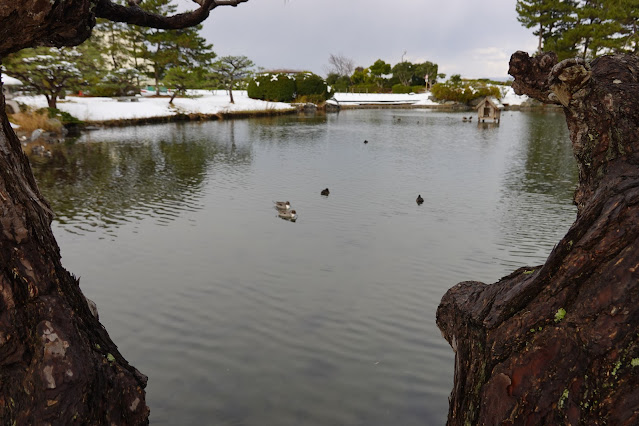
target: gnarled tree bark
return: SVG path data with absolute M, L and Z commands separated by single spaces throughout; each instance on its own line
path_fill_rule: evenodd
M 9 425 L 54 424 L 87 424 L 94 425 L 147 424 L 149 411 L 145 401 L 144 389 L 147 379 L 124 359 L 100 323 L 80 290 L 78 280 L 64 269 L 60 261 L 60 252 L 50 226 L 54 214 L 38 189 L 27 159 L 6 115 L 4 97 L 0 96 L 0 423 Z M 27 47 L 77 45 L 89 37 L 97 17 L 164 28 L 180 28 L 197 24 L 207 17 L 210 10 L 219 5 L 235 5 L 248 0 L 194 0 L 200 7 L 191 12 L 170 17 L 145 14 L 138 6 L 139 0 L 130 0 L 131 7 L 114 6 L 109 0 L 61 0 L 57 1 L 25 0 L 0 2 L 0 57 Z
M 443 297 L 437 313 L 437 324 L 456 353 L 454 387 L 451 394 L 448 423 L 452 425 L 479 424 L 590 424 L 639 425 L 639 57 L 621 55 L 600 57 L 589 64 L 575 59 L 559 62 L 552 52 L 531 58 L 525 52 L 517 52 L 511 56 L 509 73 L 515 78 L 513 86 L 517 94 L 526 94 L 543 102 L 561 104 L 564 109 L 579 170 L 579 184 L 574 199 L 578 210 L 576 220 L 566 235 L 552 251 L 544 265 L 519 269 L 491 286 L 476 282 L 463 282 L 450 289 Z

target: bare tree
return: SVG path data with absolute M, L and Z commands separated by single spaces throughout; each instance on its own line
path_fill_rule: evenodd
M 79 281 L 61 265 L 59 248 L 51 230 L 53 212 L 39 191 L 26 157 L 6 115 L 4 97 L 0 97 L 0 424 L 147 424 L 149 411 L 145 401 L 146 378 L 123 358 L 80 290 Z M 78 45 L 89 37 L 97 17 L 144 26 L 168 29 L 177 29 L 198 24 L 208 17 L 211 10 L 222 5 L 235 6 L 248 0 L 193 0 L 199 6 L 192 11 L 170 16 L 152 15 L 139 8 L 140 0 L 128 0 L 128 6 L 117 5 L 108 0 L 66 0 L 62 1 L 0 1 L 0 58 L 24 48 L 44 45 L 57 47 Z
M 355 69 L 355 65 L 353 60 L 341 54 L 330 54 L 328 62 L 329 62 L 328 72 L 338 74 L 336 75 L 350 77 L 353 73 Z

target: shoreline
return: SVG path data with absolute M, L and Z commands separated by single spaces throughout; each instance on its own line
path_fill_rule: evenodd
M 187 114 L 183 113 L 171 115 L 141 118 L 119 119 L 96 121 L 84 121 L 84 126 L 121 127 L 130 126 L 182 122 L 213 121 L 223 120 L 268 117 L 309 113 L 293 107 L 287 110 L 265 110 L 222 112 L 214 114 L 194 113 Z M 341 105 L 339 110 L 375 109 L 423 109 L 450 112 L 462 112 L 475 111 L 474 107 L 459 104 L 451 105 L 413 105 L 399 104 L 395 105 L 387 104 L 362 104 L 358 105 Z M 524 106 L 520 105 L 506 106 L 503 111 L 559 111 L 563 108 L 557 105 L 544 104 L 536 106 Z M 337 110 L 328 111 L 324 108 L 318 107 L 316 111 L 322 114 L 340 112 Z
M 180 122 L 215 121 L 222 120 L 251 118 L 266 117 L 293 114 L 299 112 L 294 108 L 289 109 L 275 110 L 264 110 L 221 112 L 213 114 L 197 113 L 181 113 L 170 115 L 122 119 L 100 120 L 86 120 L 81 127 L 91 126 L 114 127 L 120 127 L 140 125 Z
M 318 105 L 261 101 L 248 98 L 246 91 L 234 91 L 235 103 L 231 104 L 226 91 L 191 91 L 190 96 L 176 98 L 172 104 L 168 104 L 167 97 L 137 97 L 125 103 L 117 98 L 87 97 L 69 97 L 58 102 L 58 109 L 77 117 L 83 124 L 66 126 L 70 130 L 80 130 L 87 127 L 117 127 L 191 121 L 208 121 L 277 116 L 291 114 L 318 113 L 322 114 L 355 109 L 422 109 L 452 112 L 472 112 L 476 109 L 471 105 L 455 103 L 440 104 L 429 100 L 428 93 L 403 95 L 389 94 L 382 99 L 380 94 L 342 94 L 334 100 Z M 555 105 L 526 105 L 521 98 L 508 95 L 504 110 L 534 111 L 557 110 Z M 30 96 L 17 96 L 16 100 L 33 109 L 46 107 L 44 97 Z

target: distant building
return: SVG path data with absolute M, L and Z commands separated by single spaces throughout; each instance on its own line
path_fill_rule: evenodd
M 493 120 L 493 122 L 499 123 L 500 120 L 501 110 L 504 109 L 504 105 L 496 98 L 491 96 L 492 97 L 486 97 L 477 105 L 478 115 L 478 122 L 483 122 L 488 119 L 489 120 Z

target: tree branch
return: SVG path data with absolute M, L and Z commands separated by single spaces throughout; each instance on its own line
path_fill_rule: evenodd
M 96 17 L 103 18 L 116 22 L 120 22 L 153 28 L 164 29 L 181 29 L 197 25 L 205 20 L 209 15 L 210 11 L 219 6 L 231 6 L 235 7 L 240 3 L 246 2 L 249 0 L 192 0 L 201 6 L 199 8 L 191 11 L 170 16 L 164 16 L 151 13 L 146 11 L 139 7 L 140 0 L 132 0 L 128 1 L 129 6 L 124 6 L 115 4 L 110 0 L 98 0 L 96 11 Z

